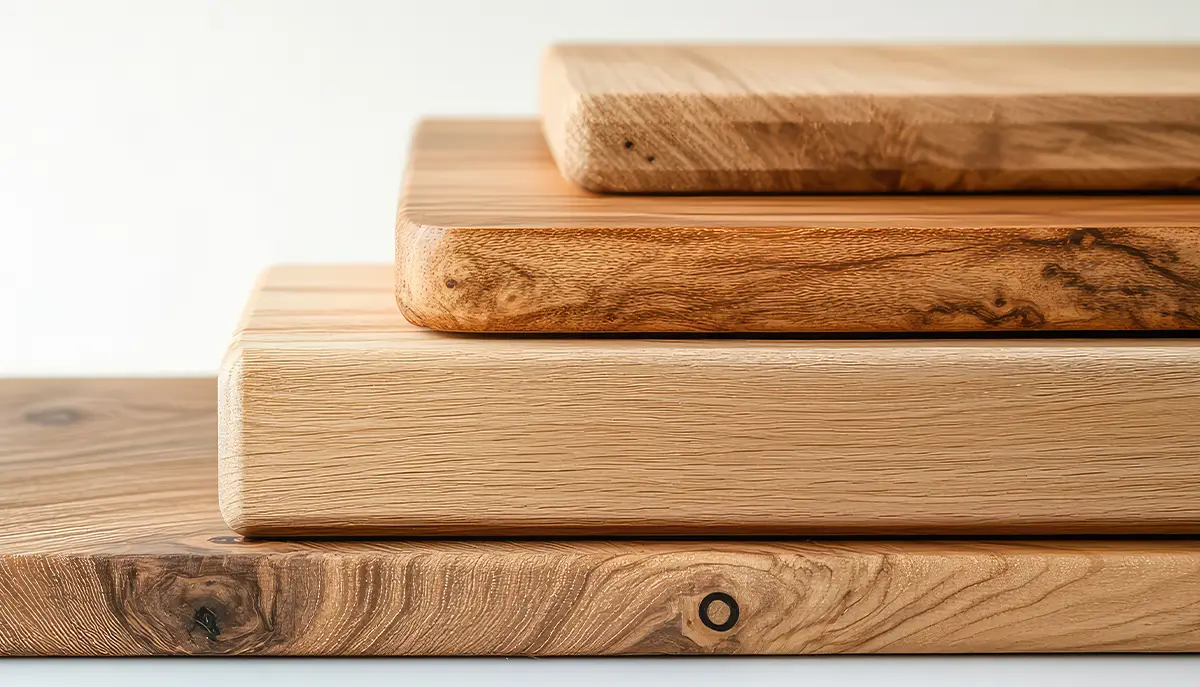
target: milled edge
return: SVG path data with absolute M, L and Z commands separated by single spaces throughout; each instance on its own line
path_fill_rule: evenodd
M 598 192 L 621 190 L 607 185 L 595 174 L 596 152 L 593 139 L 594 98 L 581 92 L 571 78 L 569 66 L 561 53 L 563 46 L 552 46 L 543 54 L 539 84 L 539 104 L 542 133 L 561 175 L 567 180 L 589 191 Z
M 433 266 L 439 262 L 439 256 L 446 248 L 448 228 L 423 224 L 412 219 L 412 214 L 402 201 L 397 214 L 396 224 L 394 288 L 395 299 L 401 313 L 410 324 L 433 329 L 453 331 L 474 331 L 478 328 L 465 327 L 463 321 L 452 311 L 438 305 L 432 295 L 438 286 L 432 279 Z
M 228 526 L 235 531 L 244 534 L 249 526 L 245 505 L 245 477 L 244 420 L 245 416 L 243 375 L 244 371 L 243 349 L 240 344 L 235 343 L 228 352 L 218 375 L 218 501 L 222 516 Z
M 218 447 L 218 503 L 223 518 L 229 527 L 240 534 L 247 534 L 252 527 L 247 511 L 245 493 L 246 450 L 244 429 L 246 412 L 245 397 L 246 352 L 244 334 L 253 323 L 261 295 L 274 276 L 275 267 L 263 271 L 256 279 L 218 373 L 217 443 Z

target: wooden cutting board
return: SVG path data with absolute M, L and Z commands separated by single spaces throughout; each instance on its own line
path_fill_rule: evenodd
M 710 192 L 933 192 L 1200 189 L 1200 46 L 1075 45 L 879 46 L 787 45 L 571 45 L 552 48 L 544 59 L 541 80 L 541 109 L 546 135 L 564 176 L 592 191 L 689 193 Z
M 1200 196 L 748 196 L 684 197 L 600 196 L 583 191 L 559 177 L 534 121 L 435 121 L 422 124 L 416 133 L 397 228 L 397 298 L 407 318 L 415 324 L 443 330 L 487 332 L 937 332 L 948 331 L 1194 329 L 1200 326 Z
M 342 535 L 838 535 L 1200 533 L 1200 339 L 820 339 L 480 337 L 440 333 L 411 326 L 395 311 L 387 266 L 276 267 L 261 281 L 224 366 L 220 430 L 222 504 L 227 520 L 240 532 L 261 536 Z
M 68 380 L 0 381 L 0 654 L 73 656 L 174 654 L 341 655 L 586 655 L 679 653 L 916 653 L 1200 650 L 1200 540 L 888 541 L 367 541 L 250 541 L 234 535 L 220 522 L 215 495 L 216 386 L 212 379 Z

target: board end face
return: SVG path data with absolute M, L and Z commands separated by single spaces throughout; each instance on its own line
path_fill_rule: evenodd
M 441 331 L 458 332 L 483 332 L 489 330 L 479 322 L 480 318 L 470 316 L 476 309 L 459 280 L 463 271 L 470 272 L 470 265 L 461 265 L 456 252 L 450 245 L 452 228 L 422 223 L 415 220 L 410 212 L 401 205 L 396 225 L 394 293 L 396 303 L 404 318 L 412 325 Z
M 227 355 L 218 375 L 218 506 L 223 519 L 230 529 L 243 536 L 289 536 L 303 516 L 287 505 L 272 488 L 264 486 L 262 481 L 248 479 L 256 469 L 255 456 L 274 450 L 269 429 L 252 430 L 250 414 L 255 394 L 262 394 L 267 383 L 260 380 L 255 391 L 255 375 L 267 379 L 277 375 L 277 370 L 269 370 L 266 358 L 235 344 Z M 257 470 L 261 477 L 263 465 L 257 465 Z
M 444 136 L 445 122 L 422 120 L 416 127 L 411 144 L 409 162 L 396 215 L 395 225 L 393 289 L 395 303 L 406 321 L 415 326 L 450 332 L 479 332 L 488 330 L 468 314 L 477 309 L 459 283 L 458 272 L 476 272 L 480 265 L 464 264 L 451 242 L 456 231 L 470 229 L 451 225 L 442 214 L 435 219 L 413 207 L 414 195 L 420 196 L 422 186 L 420 180 L 425 171 L 426 152 L 439 150 L 439 135 Z M 428 198 L 417 197 L 418 204 Z
M 244 379 L 245 365 L 242 345 L 235 343 L 228 352 L 218 375 L 218 495 L 219 507 L 223 518 L 229 527 L 240 534 L 248 534 L 251 529 L 246 507 L 244 471 L 245 467 L 244 400 Z
M 587 191 L 600 193 L 613 192 L 627 192 L 637 189 L 615 182 L 623 177 L 605 172 L 611 168 L 612 161 L 597 140 L 597 133 L 605 123 L 599 113 L 597 98 L 583 91 L 573 76 L 569 46 L 551 46 L 543 55 L 539 85 L 539 102 L 542 131 L 551 154 L 563 178 Z
M 264 270 L 256 280 L 230 345 L 218 371 L 217 388 L 218 505 L 223 519 L 232 530 L 245 536 L 261 534 L 258 527 L 263 515 L 252 510 L 253 504 L 262 504 L 261 495 L 249 493 L 250 484 L 246 478 L 253 451 L 251 436 L 247 429 L 248 406 L 251 399 L 251 377 L 263 364 L 260 356 L 253 356 L 253 345 L 246 341 L 262 324 L 265 294 L 272 289 L 285 289 L 306 278 L 300 268 L 283 265 L 274 265 Z

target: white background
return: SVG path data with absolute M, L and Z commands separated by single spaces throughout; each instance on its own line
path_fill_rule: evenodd
M 342 1 L 0 0 L 0 375 L 210 373 L 215 370 L 254 277 L 271 262 L 390 261 L 393 219 L 411 126 L 421 115 L 534 115 L 537 63 L 544 45 L 557 40 L 955 40 L 1127 41 L 1200 39 L 1200 0 L 1155 1 L 949 0 L 689 0 Z
M 562 40 L 1200 41 L 1200 1 L 925 0 L 716 1 L 684 0 L 325 2 L 231 0 L 226 2 L 0 0 L 0 376 L 213 373 L 255 275 L 271 262 L 386 261 L 391 259 L 393 217 L 410 128 L 421 115 L 534 115 L 537 65 L 543 45 Z M 0 662 L 0 683 L 183 684 L 341 683 L 366 676 L 383 685 L 430 681 L 478 684 L 892 684 L 1196 684 L 1200 677 L 1198 657 L 970 658 L 725 660 L 249 662 L 207 661 Z

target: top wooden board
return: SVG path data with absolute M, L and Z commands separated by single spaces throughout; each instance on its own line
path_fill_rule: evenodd
M 1200 46 L 1073 45 L 893 46 L 770 45 L 573 45 L 553 47 L 543 59 L 541 105 L 545 134 L 563 175 L 589 190 L 609 192 L 951 192 L 1037 190 L 1135 190 L 1200 188 Z

